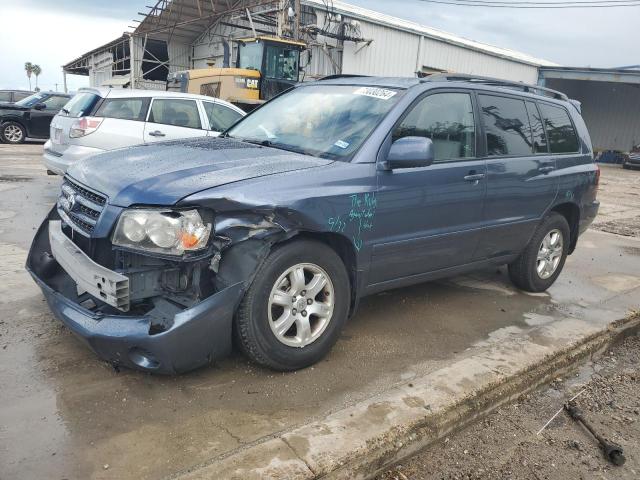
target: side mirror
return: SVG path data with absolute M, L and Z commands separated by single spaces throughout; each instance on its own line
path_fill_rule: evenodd
M 45 104 L 43 103 L 39 103 L 32 107 L 36 110 L 43 110 L 47 108 Z
M 433 143 L 431 139 L 425 137 L 407 136 L 397 140 L 392 144 L 387 156 L 386 167 L 390 169 L 425 167 L 431 165 L 434 160 L 434 154 Z

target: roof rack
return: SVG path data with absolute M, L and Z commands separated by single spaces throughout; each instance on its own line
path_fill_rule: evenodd
M 352 74 L 336 74 L 332 75 L 326 76 L 320 78 L 316 81 L 321 81 L 328 80 L 344 78 L 357 78 L 368 77 L 368 75 Z
M 552 89 L 535 85 L 531 85 L 520 82 L 504 80 L 494 78 L 462 74 L 455 74 L 437 73 L 421 79 L 422 82 L 453 81 L 461 81 L 486 85 L 499 86 L 510 88 L 519 89 L 525 92 L 548 96 L 560 100 L 569 100 L 566 94 Z

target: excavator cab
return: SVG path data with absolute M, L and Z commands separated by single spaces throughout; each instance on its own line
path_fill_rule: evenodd
M 306 47 L 305 43 L 293 40 L 264 36 L 260 36 L 238 40 L 237 60 L 236 65 L 241 69 L 260 71 L 260 79 L 257 85 L 253 82 L 251 87 L 258 87 L 260 94 L 260 99 L 264 101 L 269 100 L 299 81 L 300 63 L 300 52 Z
M 236 63 L 236 67 L 214 67 L 176 72 L 169 75 L 167 81 L 167 90 L 200 94 L 215 97 L 231 102 L 248 111 L 270 99 L 299 82 L 300 62 L 300 52 L 307 47 L 304 42 L 268 36 L 259 36 L 235 40 L 238 44 Z

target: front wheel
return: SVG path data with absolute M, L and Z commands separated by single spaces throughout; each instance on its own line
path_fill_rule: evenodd
M 238 309 L 235 321 L 235 332 L 239 345 L 249 358 L 259 364 L 277 370 L 286 371 L 304 368 L 317 362 L 326 355 L 337 340 L 348 314 L 351 295 L 349 278 L 342 260 L 330 247 L 318 242 L 303 240 L 293 242 L 274 248 L 259 270 Z
M 5 143 L 14 144 L 20 144 L 24 142 L 26 138 L 26 133 L 24 128 L 19 123 L 13 122 L 8 122 L 3 124 L 0 130 L 0 136 Z
M 567 221 L 564 216 L 554 212 L 546 217 L 538 227 L 526 248 L 516 260 L 509 265 L 509 274 L 512 281 L 518 288 L 531 292 L 542 292 L 553 284 L 561 272 L 568 254 L 570 239 L 570 229 Z

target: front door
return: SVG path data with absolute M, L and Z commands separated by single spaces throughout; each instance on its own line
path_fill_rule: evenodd
M 485 228 L 478 255 L 486 259 L 517 254 L 525 247 L 544 213 L 554 201 L 558 188 L 558 177 L 554 173 L 556 166 L 555 157 L 548 153 L 546 134 L 536 103 L 522 98 L 479 94 L 478 99 L 486 138 L 487 152 L 487 192 L 485 204 Z
M 155 98 L 152 102 L 147 121 L 144 130 L 144 142 L 146 143 L 191 137 L 206 136 L 206 132 L 202 128 L 202 121 L 199 109 L 196 100 L 182 99 L 173 99 Z
M 430 94 L 422 98 L 409 108 L 408 113 L 391 134 L 393 140 L 406 136 L 426 136 L 434 142 L 435 162 L 427 167 L 378 171 L 378 186 L 376 224 L 379 234 L 373 248 L 370 283 L 374 285 L 472 262 L 478 243 L 486 185 L 485 160 L 477 158 L 474 97 L 469 92 L 457 90 Z
M 29 113 L 30 117 L 29 126 L 29 136 L 36 138 L 48 138 L 50 133 L 50 125 L 53 118 L 69 100 L 70 98 L 56 95 L 52 95 L 40 102 L 46 107 L 44 109 L 38 110 L 32 107 Z

